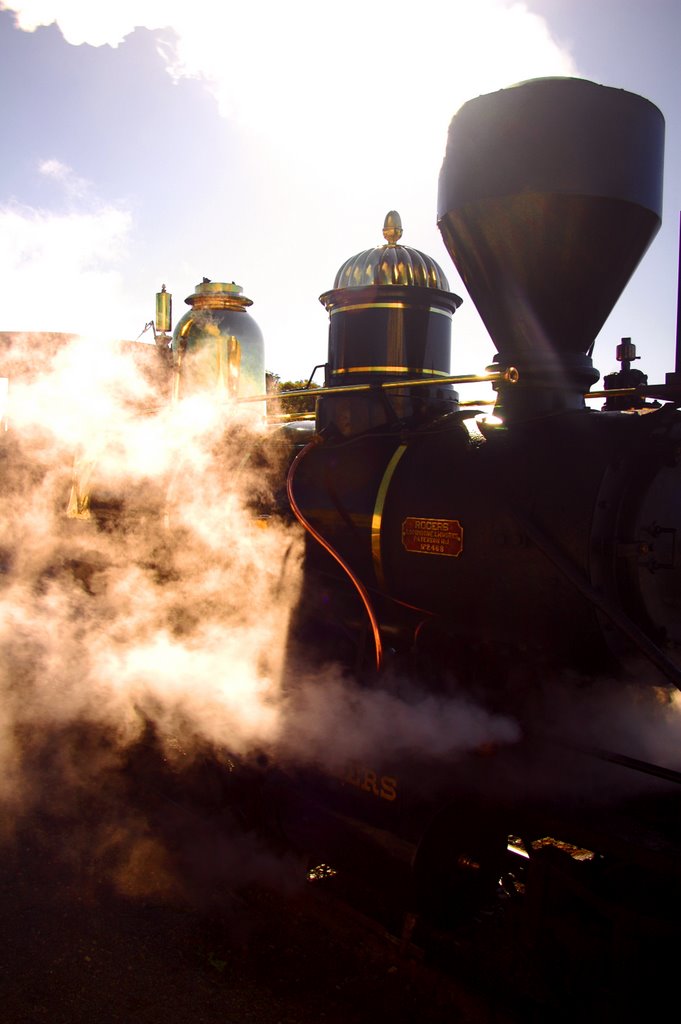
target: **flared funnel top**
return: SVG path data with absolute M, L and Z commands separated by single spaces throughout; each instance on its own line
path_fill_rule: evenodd
M 656 106 L 639 96 L 579 79 L 537 79 L 467 102 L 452 120 L 439 182 L 438 223 L 448 250 L 498 349 L 497 363 L 520 367 L 524 391 L 529 387 L 579 393 L 599 377 L 588 358 L 593 342 L 659 227 L 661 221 L 664 120 Z

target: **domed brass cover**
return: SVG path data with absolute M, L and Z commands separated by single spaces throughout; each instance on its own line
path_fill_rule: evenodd
M 215 282 L 205 278 L 195 287 L 195 293 L 186 298 L 185 302 L 195 309 L 242 309 L 252 305 L 253 301 L 242 294 L 243 289 L 234 283 Z
M 449 285 L 444 273 L 435 260 L 418 250 L 397 244 L 402 235 L 402 226 L 399 214 L 391 210 L 385 217 L 383 232 L 387 244 L 361 252 L 347 260 L 338 271 L 334 283 L 334 288 L 360 288 L 369 286 L 389 285 L 427 287 L 449 292 Z

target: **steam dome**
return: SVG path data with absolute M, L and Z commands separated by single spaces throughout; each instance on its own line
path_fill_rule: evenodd
M 264 343 L 260 329 L 247 310 L 253 301 L 242 294 L 242 288 L 234 283 L 214 282 L 205 277 L 196 287 L 195 292 L 185 300 L 191 307 L 176 325 L 172 343 L 175 372 L 174 394 L 177 398 L 200 392 L 212 392 L 221 397 L 234 399 L 265 393 Z
M 409 387 L 408 381 L 433 381 L 450 375 L 451 319 L 462 300 L 450 291 L 446 277 L 435 260 L 416 249 L 399 244 L 402 233 L 401 219 L 397 211 L 390 211 L 385 218 L 383 233 L 386 244 L 362 252 L 348 259 L 339 269 L 332 290 L 321 294 L 320 299 L 330 316 L 326 383 L 328 387 L 405 381 L 405 387 L 390 392 L 394 414 L 404 418 L 421 415 L 428 409 L 448 409 L 456 405 L 457 396 L 449 384 L 424 388 Z M 338 403 L 326 400 L 322 403 L 327 414 Z M 361 402 L 358 398 L 352 405 L 359 420 Z M 371 400 L 372 416 L 376 411 L 376 403 Z

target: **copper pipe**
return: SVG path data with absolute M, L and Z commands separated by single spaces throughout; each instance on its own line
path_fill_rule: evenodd
M 368 592 L 360 580 L 338 552 L 330 545 L 305 517 L 299 507 L 293 494 L 293 480 L 301 461 L 313 447 L 319 443 L 318 437 L 311 441 L 297 454 L 290 467 L 287 476 L 287 495 L 292 511 L 305 530 L 328 552 L 345 572 L 355 587 L 363 603 L 371 625 L 374 640 L 377 672 L 381 670 L 383 659 L 383 649 L 378 622 L 372 607 Z

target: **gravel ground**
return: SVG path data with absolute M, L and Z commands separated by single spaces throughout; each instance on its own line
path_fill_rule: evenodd
M 216 774 L 212 761 L 176 775 L 146 742 L 122 759 L 107 733 L 87 725 L 26 733 L 19 794 L 25 799 L 0 808 L 0 1024 L 362 1024 L 368 1022 L 473 1024 L 478 1021 L 506 1022 L 466 992 L 445 984 L 335 901 L 322 883 L 306 883 L 304 865 L 291 852 L 259 839 L 244 820 L 239 800 L 257 803 L 258 793 L 241 787 L 227 800 L 222 770 Z
M 6 1024 L 169 1024 L 342 1024 L 357 1022 L 462 1022 L 506 1020 L 465 993 L 444 988 L 379 937 L 308 889 L 288 897 L 252 888 L 221 901 L 222 907 L 193 906 L 183 896 L 130 897 L 99 877 L 96 866 L 62 856 L 69 837 L 41 827 L 32 832 L 30 824 L 4 848 L 0 876 L 2 923 L 0 942 L 0 1019 Z
M 582 908 L 569 887 L 556 890 L 550 910 L 550 890 L 539 885 L 540 903 L 527 913 L 493 915 L 443 947 L 445 963 L 456 961 L 457 981 L 443 979 L 334 899 L 325 882 L 306 883 L 304 867 L 287 848 L 278 850 L 245 827 L 238 799 L 228 802 L 212 771 L 199 770 L 185 802 L 173 779 L 168 789 L 144 751 L 133 772 L 111 759 L 100 735 L 42 737 L 23 774 L 34 801 L 21 817 L 0 813 L 0 1024 L 384 1024 L 533 1024 L 651 1019 L 653 999 L 663 1007 L 674 979 L 679 935 L 678 918 L 648 920 L 650 909 L 667 898 L 664 884 L 642 887 L 640 901 L 628 876 L 614 890 L 613 912 L 605 916 L 587 902 Z M 64 770 L 64 750 L 79 768 L 75 777 Z M 237 790 L 251 804 L 257 800 L 257 789 Z M 528 927 L 538 909 L 540 926 Z M 204 802 L 197 811 L 196 793 Z

